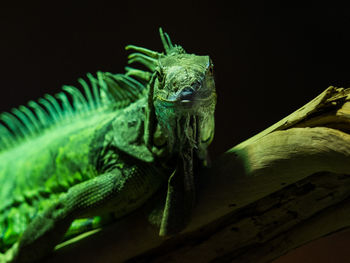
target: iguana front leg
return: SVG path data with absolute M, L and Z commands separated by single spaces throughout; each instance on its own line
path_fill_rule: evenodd
M 163 236 L 172 235 L 177 233 L 184 229 L 190 218 L 192 210 L 195 204 L 196 198 L 194 175 L 193 150 L 191 147 L 186 147 L 180 155 L 176 169 L 170 177 L 168 181 L 168 185 L 166 201 L 163 213 L 163 215 L 160 227 L 160 235 Z
M 56 202 L 31 222 L 19 240 L 9 252 L 6 256 L 7 260 L 5 262 L 14 262 L 19 263 L 30 262 L 34 262 L 53 250 L 56 244 L 60 242 L 72 222 L 75 218 L 95 215 L 115 211 L 121 215 L 128 213 L 143 204 L 158 188 L 163 182 L 162 177 L 157 173 L 134 166 L 130 170 L 128 174 L 122 173 L 120 169 L 115 169 L 107 173 L 90 180 L 74 186 Z

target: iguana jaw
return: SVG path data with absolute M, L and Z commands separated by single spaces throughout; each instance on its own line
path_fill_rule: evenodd
M 183 94 L 179 93 L 176 97 L 170 99 L 166 99 L 161 96 L 156 96 L 156 99 L 162 103 L 164 107 L 176 107 L 177 111 L 178 110 L 197 111 L 198 109 L 196 108 L 211 106 L 209 105 L 213 103 L 213 100 L 216 100 L 216 96 L 214 93 L 209 96 L 204 98 L 200 98 L 196 97 L 196 94 L 189 96 L 184 97 Z
M 199 110 L 193 111 L 193 107 L 187 110 L 183 107 L 181 110 L 176 107 L 177 114 L 167 119 L 157 118 L 158 124 L 157 132 L 154 141 L 161 141 L 164 143 L 158 145 L 168 153 L 167 157 L 181 154 L 184 149 L 189 147 L 195 151 L 200 159 L 206 159 L 206 150 L 209 144 L 211 143 L 214 132 L 214 116 L 213 111 L 214 105 L 212 104 L 207 107 L 199 107 Z M 174 107 L 163 107 L 160 115 L 174 112 Z M 158 137 L 163 139 L 158 139 Z

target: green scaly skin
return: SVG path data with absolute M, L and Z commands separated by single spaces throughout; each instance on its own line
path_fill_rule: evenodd
M 58 94 L 56 99 L 48 94 L 37 102 L 28 103 L 31 108 L 21 107 L 10 114 L 3 113 L 0 118 L 6 124 L 0 127 L 0 226 L 0 262 L 34 262 L 50 253 L 59 242 L 98 226 L 107 219 L 118 219 L 140 207 L 167 183 L 166 199 L 161 203 L 161 221 L 153 223 L 160 227 L 160 235 L 175 235 L 187 225 L 195 200 L 195 178 L 197 163 L 207 163 L 207 148 L 214 136 L 214 114 L 216 98 L 211 59 L 207 56 L 188 54 L 180 47 L 172 44 L 168 35 L 159 30 L 166 54 L 134 46 L 125 48 L 137 51 L 129 56 L 129 63 L 140 62 L 149 70 L 140 70 L 127 67 L 127 74 L 97 73 L 97 79 L 88 74 L 91 87 L 83 80 L 79 80 L 83 87 L 85 94 L 73 87 L 67 86 L 62 89 L 72 98 L 70 103 L 65 93 Z

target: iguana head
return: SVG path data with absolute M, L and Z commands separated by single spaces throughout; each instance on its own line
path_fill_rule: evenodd
M 156 130 L 150 128 L 145 140 L 149 147 L 161 148 L 163 153 L 164 147 L 168 156 L 180 152 L 185 147 L 190 147 L 195 149 L 201 159 L 205 159 L 206 149 L 212 140 L 214 133 L 214 113 L 216 102 L 216 96 L 213 72 L 213 64 L 209 56 L 200 56 L 193 54 L 187 54 L 181 46 L 173 45 L 168 35 L 160 29 L 160 36 L 165 50 L 165 54 L 140 47 L 130 45 L 125 48 L 138 51 L 129 55 L 129 63 L 137 62 L 143 64 L 150 71 L 145 71 L 127 67 L 127 76 L 133 76 L 143 81 L 148 85 L 149 99 L 149 107 L 152 112 L 151 115 L 155 115 L 157 126 Z M 154 131 L 154 138 L 151 137 Z
M 209 56 L 200 56 L 185 53 L 182 48 L 176 46 L 171 49 L 168 55 L 159 59 L 156 71 L 156 79 L 154 85 L 154 91 L 153 98 L 156 117 L 161 128 L 168 144 L 168 150 L 171 152 L 179 152 L 185 147 L 197 148 L 200 158 L 204 158 L 204 152 L 214 135 L 214 112 L 216 101 L 216 96 L 212 62 Z
M 154 137 L 150 140 L 151 135 L 146 138 L 146 142 L 150 148 L 155 147 L 159 149 L 165 150 L 167 156 L 181 152 L 183 148 L 189 148 L 195 149 L 201 159 L 205 159 L 206 149 L 212 140 L 214 133 L 214 113 L 216 102 L 216 96 L 213 72 L 213 64 L 209 56 L 200 56 L 193 54 L 187 54 L 181 46 L 173 45 L 168 35 L 160 29 L 160 35 L 166 54 L 131 45 L 125 48 L 138 51 L 129 55 L 129 63 L 138 62 L 144 65 L 149 71 L 138 70 L 127 67 L 127 76 L 132 75 L 148 83 L 149 101 L 149 107 L 155 117 L 157 126 L 155 130 Z M 149 133 L 153 133 L 151 127 Z

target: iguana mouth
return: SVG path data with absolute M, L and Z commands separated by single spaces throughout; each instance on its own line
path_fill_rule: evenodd
M 178 96 L 174 98 L 170 99 L 166 99 L 161 96 L 156 96 L 157 100 L 161 101 L 164 107 L 179 107 L 190 108 L 196 105 L 201 106 L 207 106 L 214 102 L 215 96 L 215 94 L 212 94 L 207 97 L 203 98 L 194 97 L 193 95 L 189 96 Z

